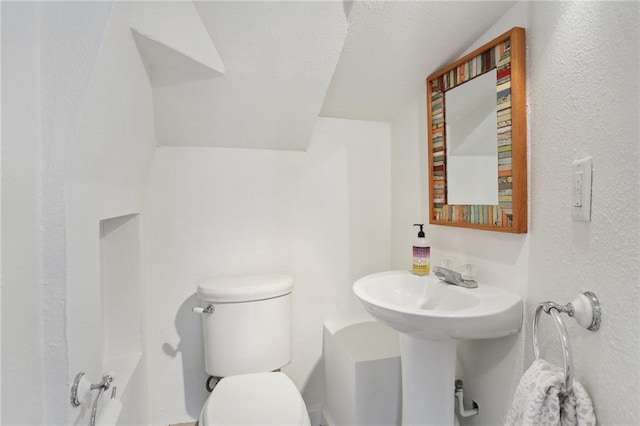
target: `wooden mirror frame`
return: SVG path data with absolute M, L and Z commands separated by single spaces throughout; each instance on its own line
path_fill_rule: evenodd
M 523 28 L 515 27 L 427 78 L 428 160 L 430 199 L 429 213 L 431 224 L 470 228 L 512 233 L 527 233 L 527 161 L 525 32 Z M 444 99 L 445 92 L 495 68 L 497 69 L 496 94 L 497 109 L 496 130 L 498 137 L 498 205 L 447 205 L 447 169 L 445 123 L 446 106 Z

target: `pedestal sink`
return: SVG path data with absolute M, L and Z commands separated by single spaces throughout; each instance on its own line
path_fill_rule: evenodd
M 403 401 L 402 406 L 402 425 L 454 425 L 454 387 L 457 339 L 486 339 L 503 337 L 519 332 L 522 323 L 523 303 L 520 296 L 495 288 L 481 284 L 476 288 L 468 289 L 442 282 L 435 275 L 417 276 L 407 271 L 391 271 L 365 276 L 354 283 L 353 291 L 373 317 L 400 332 Z

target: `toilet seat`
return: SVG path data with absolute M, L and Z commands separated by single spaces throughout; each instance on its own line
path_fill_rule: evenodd
M 284 374 L 280 372 L 269 372 L 267 373 L 257 373 L 226 377 L 221 380 L 214 389 L 204 405 L 200 417 L 200 425 L 204 426 L 241 425 L 306 426 L 310 425 L 309 417 L 302 397 L 293 382 Z

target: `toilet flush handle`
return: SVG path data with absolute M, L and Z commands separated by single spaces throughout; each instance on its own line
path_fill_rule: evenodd
M 192 312 L 200 314 L 210 314 L 214 312 L 215 308 L 213 304 L 208 304 L 207 306 L 203 308 L 201 307 L 194 307 L 192 310 Z

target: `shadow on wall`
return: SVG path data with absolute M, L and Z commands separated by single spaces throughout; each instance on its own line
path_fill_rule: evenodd
M 353 6 L 354 0 L 343 0 L 343 10 L 346 18 L 348 19 L 352 8 Z
M 310 374 L 302 388 L 302 396 L 308 411 L 311 417 L 312 424 L 320 424 L 319 423 L 314 423 L 314 417 L 319 418 L 323 400 L 324 386 L 324 382 L 325 378 L 324 373 L 324 360 L 322 355 L 316 362 Z
M 185 407 L 188 414 L 194 418 L 198 418 L 201 410 L 208 396 L 205 385 L 208 376 L 205 370 L 201 316 L 193 313 L 192 308 L 200 305 L 196 292 L 182 303 L 176 315 L 175 324 L 180 340 L 175 347 L 166 341 L 162 346 L 163 353 L 175 359 L 181 352 L 184 383 Z

